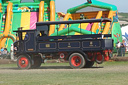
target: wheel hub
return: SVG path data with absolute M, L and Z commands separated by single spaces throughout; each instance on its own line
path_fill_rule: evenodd
M 81 60 L 77 59 L 76 58 L 75 63 L 79 63 L 80 61 Z
M 71 60 L 72 64 L 72 65 L 77 66 L 79 66 L 81 64 L 81 60 L 79 56 L 73 56 Z
M 26 68 L 29 64 L 29 60 L 25 57 L 21 57 L 18 62 L 20 67 L 22 68 Z
M 25 64 L 25 61 L 23 60 L 20 62 L 23 64 Z

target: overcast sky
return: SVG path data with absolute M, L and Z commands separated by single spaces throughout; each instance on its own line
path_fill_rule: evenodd
M 66 13 L 67 9 L 77 6 L 86 2 L 88 0 L 56 0 L 56 11 L 58 12 L 62 12 Z M 119 12 L 127 12 L 128 14 L 128 0 L 97 0 L 100 1 L 105 2 L 111 4 L 116 5 Z

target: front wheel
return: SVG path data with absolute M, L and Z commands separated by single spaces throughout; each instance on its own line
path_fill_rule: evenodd
M 20 55 L 17 60 L 17 64 L 18 68 L 23 69 L 30 69 L 31 67 L 31 60 L 28 55 Z
M 78 53 L 72 53 L 69 58 L 69 63 L 71 67 L 71 68 L 78 69 L 83 68 L 85 64 L 85 60 L 82 54 Z

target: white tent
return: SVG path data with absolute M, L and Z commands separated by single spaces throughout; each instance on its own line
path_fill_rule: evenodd
M 125 26 L 121 28 L 122 34 L 123 35 L 125 35 L 126 32 L 128 35 L 128 25 L 126 26 Z
M 126 46 L 127 52 L 128 50 L 128 25 L 126 26 L 125 26 L 121 28 L 122 34 L 122 39 L 125 40 L 127 48 Z

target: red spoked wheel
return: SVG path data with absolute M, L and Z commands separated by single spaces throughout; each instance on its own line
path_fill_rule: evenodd
M 72 53 L 69 58 L 69 63 L 72 68 L 78 69 L 84 67 L 85 63 L 85 60 L 82 54 L 78 53 Z
M 75 66 L 79 66 L 81 63 L 81 58 L 78 56 L 73 56 L 71 60 L 71 63 Z
M 96 63 L 101 64 L 103 63 L 104 59 L 104 55 L 100 53 L 96 55 L 95 58 Z
M 20 69 L 27 69 L 31 68 L 31 62 L 30 58 L 26 55 L 20 55 L 17 60 L 17 64 Z

